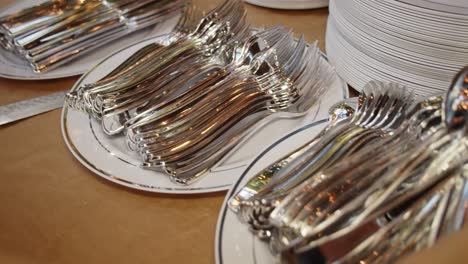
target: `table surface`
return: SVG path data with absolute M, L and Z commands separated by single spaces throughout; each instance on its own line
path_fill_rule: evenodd
M 217 217 L 226 192 L 203 195 L 162 195 L 131 190 L 106 181 L 95 175 L 79 163 L 68 150 L 62 138 L 60 127 L 60 109 L 51 112 L 0 127 L 0 143 L 2 150 L 0 154 L 0 174 L 2 182 L 0 186 L 0 263 L 210 263 L 214 263 L 214 240 Z M 290 27 L 297 33 L 303 33 L 308 41 L 318 40 L 323 50 L 328 11 L 326 8 L 306 11 L 284 11 L 261 8 L 246 4 L 249 19 L 253 26 L 270 26 L 280 24 Z M 77 81 L 78 76 L 63 79 L 44 81 L 19 81 L 0 78 L 0 105 L 68 89 Z M 207 10 L 214 8 L 220 1 L 212 0 L 193 0 L 197 5 Z M 12 3 L 14 0 L 1 0 L 0 8 Z

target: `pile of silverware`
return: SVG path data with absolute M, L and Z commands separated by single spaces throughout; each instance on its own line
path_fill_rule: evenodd
M 468 197 L 468 68 L 464 68 L 456 77 L 447 94 L 418 99 L 400 85 L 392 83 L 371 82 L 363 90 L 358 101 L 348 100 L 334 106 L 330 111 L 331 122 L 326 129 L 311 141 L 280 159 L 256 175 L 229 200 L 229 206 L 250 229 L 255 234 L 269 243 L 272 252 L 279 255 L 282 261 L 290 263 L 389 263 L 406 254 L 432 246 L 436 240 L 461 228 L 465 218 L 465 207 Z
M 141 1 L 123 0 L 50 0 L 36 6 L 0 18 L 0 44 L 5 48 L 14 52 L 27 61 L 35 72 L 44 72 L 74 59 L 78 56 L 95 49 L 114 40 L 125 36 L 132 32 L 154 25 L 178 14 L 191 1 L 185 0 L 145 0 Z
M 240 0 L 228 0 L 199 20 L 200 14 L 193 8 L 179 26 L 179 30 L 167 36 L 164 45 L 154 43 L 142 48 L 108 75 L 96 82 L 82 85 L 67 95 L 67 102 L 70 107 L 87 113 L 101 121 L 103 130 L 109 135 L 125 134 L 128 147 L 141 156 L 144 168 L 166 172 L 177 183 L 188 184 L 199 178 L 229 152 L 242 137 L 260 120 L 276 112 L 306 113 L 321 98 L 334 74 L 334 70 L 324 63 L 317 45 L 308 45 L 303 38 L 295 40 L 291 31 L 279 26 L 264 30 L 252 30 L 246 20 L 246 13 Z

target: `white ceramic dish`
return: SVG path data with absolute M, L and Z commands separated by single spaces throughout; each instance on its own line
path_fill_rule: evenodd
M 327 7 L 329 3 L 329 0 L 244 0 L 245 2 L 256 5 L 264 7 L 279 9 L 299 10 L 302 9 L 311 9 Z
M 257 173 L 275 161 L 299 147 L 316 136 L 327 124 L 326 119 L 309 124 L 286 135 L 275 142 L 258 155 L 246 169 L 226 196 L 218 219 L 215 242 L 215 255 L 217 264 L 233 264 L 237 263 L 250 264 L 261 264 L 278 263 L 278 260 L 270 253 L 267 243 L 263 242 L 256 237 L 249 231 L 247 226 L 240 222 L 237 216 L 228 208 L 227 203 L 230 198 L 252 177 Z
M 38 74 L 33 72 L 31 67 L 27 65 L 27 62 L 16 56 L 11 52 L 1 49 L 0 56 L 0 77 L 25 80 L 35 80 L 54 79 L 80 75 L 88 71 L 101 60 L 117 50 L 136 42 L 154 36 L 169 33 L 177 23 L 178 18 L 176 17 L 158 25 L 138 31 L 96 49 L 77 58 L 71 62 L 65 64 L 46 72 Z M 44 0 L 25 0 L 21 1 L 16 1 L 8 7 L 0 11 L 0 16 L 14 12 L 45 2 Z
M 326 95 L 319 105 L 310 109 L 306 116 L 294 118 L 281 118 L 290 115 L 282 113 L 273 114 L 256 125 L 255 129 L 222 160 L 216 165 L 203 177 L 198 181 L 188 186 L 179 185 L 172 182 L 167 175 L 161 172 L 146 170 L 139 167 L 140 159 L 136 154 L 128 151 L 124 143 L 123 136 L 111 137 L 105 135 L 99 122 L 80 112 L 64 107 L 62 115 L 62 130 L 65 141 L 73 155 L 86 167 L 101 177 L 121 185 L 136 189 L 153 192 L 182 194 L 216 192 L 229 189 L 252 159 L 261 150 L 285 134 L 303 125 L 326 117 L 329 107 L 336 102 L 348 97 L 347 86 L 337 75 Z M 74 89 L 83 83 L 89 83 L 97 80 L 104 76 L 139 49 L 150 43 L 155 42 L 163 43 L 165 36 L 161 36 L 143 41 L 118 51 L 101 62 L 86 74 L 75 84 Z M 324 58 L 321 63 L 328 63 Z
M 441 10 L 434 10 L 424 6 L 432 1 L 420 0 L 397 1 L 379 0 L 372 1 L 358 0 L 330 0 L 330 12 L 326 41 L 327 51 L 331 64 L 335 66 L 339 74 L 350 84 L 358 90 L 371 80 L 389 81 L 398 82 L 405 85 L 419 94 L 428 95 L 446 90 L 456 72 L 465 65 L 468 57 L 468 15 L 455 14 Z M 449 4 L 454 7 L 459 2 L 455 0 Z

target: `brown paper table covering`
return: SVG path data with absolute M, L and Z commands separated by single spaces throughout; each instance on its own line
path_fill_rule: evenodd
M 60 109 L 31 118 L 0 127 L 0 263 L 210 263 L 214 263 L 214 242 L 217 217 L 226 192 L 203 195 L 182 196 L 154 194 L 127 189 L 99 178 L 79 163 L 66 148 L 60 129 Z M 279 11 L 247 5 L 248 18 L 254 27 L 282 24 L 291 28 L 297 33 L 303 33 L 308 41 L 319 40 L 319 45 L 323 50 L 328 9 L 300 11 Z M 78 76 L 63 79 L 44 81 L 19 81 L 0 78 L 0 105 L 68 89 L 77 81 Z M 214 8 L 220 0 L 193 0 L 197 5 L 207 10 Z M 1 0 L 0 9 L 15 1 Z

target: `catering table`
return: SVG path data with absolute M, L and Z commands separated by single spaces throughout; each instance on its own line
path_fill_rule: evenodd
M 101 179 L 79 163 L 68 150 L 62 138 L 60 127 L 61 109 L 0 127 L 0 263 L 210 263 L 214 263 L 214 240 L 217 217 L 226 192 L 221 192 L 205 195 L 164 195 L 131 190 Z M 268 26 L 280 24 L 290 27 L 297 33 L 303 33 L 308 41 L 318 40 L 323 50 L 328 10 L 324 9 L 301 11 L 279 11 L 247 5 L 248 18 L 254 26 Z M 0 78 L 0 105 L 68 89 L 77 81 L 77 77 L 45 81 L 19 81 Z M 217 6 L 218 0 L 194 0 L 197 5 L 207 10 Z M 15 0 L 1 0 L 0 8 L 6 6 Z

